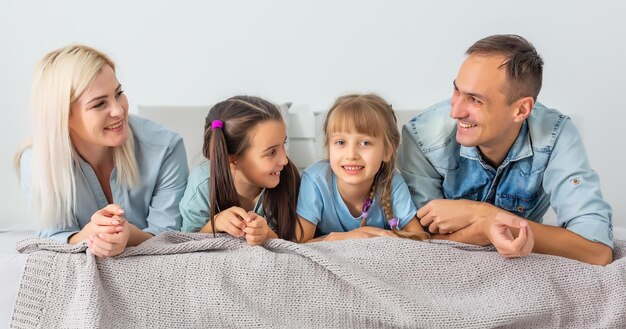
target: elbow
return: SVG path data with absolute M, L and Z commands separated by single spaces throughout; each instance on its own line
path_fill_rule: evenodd
M 603 244 L 599 244 L 601 245 L 596 248 L 596 251 L 592 253 L 590 258 L 588 262 L 593 265 L 597 265 L 604 266 L 609 264 L 613 262 L 613 250 L 609 247 Z

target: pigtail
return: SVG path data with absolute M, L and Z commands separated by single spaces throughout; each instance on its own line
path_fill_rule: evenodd
M 381 204 L 386 218 L 390 219 L 395 217 L 392 206 L 392 181 L 394 173 L 394 167 L 391 166 L 389 162 L 384 162 L 380 174 L 381 179 L 379 184 L 382 185 L 381 198 Z M 430 235 L 426 232 L 416 233 L 403 231 L 396 227 L 392 227 L 392 231 L 396 236 L 413 240 L 421 241 L 430 239 Z
M 303 229 L 301 223 L 297 220 L 296 203 L 298 199 L 300 182 L 300 175 L 295 165 L 288 158 L 288 163 L 283 169 L 280 174 L 281 175 L 279 184 L 274 188 L 266 190 L 263 197 L 263 202 L 264 208 L 267 218 L 273 218 L 278 222 L 277 233 L 279 238 L 291 241 L 296 241 L 296 230 L 299 229 L 301 233 Z
M 212 121 L 207 116 L 207 121 L 205 125 L 205 142 L 203 146 L 203 155 L 210 160 L 210 176 L 209 183 L 210 198 L 209 202 L 210 208 L 210 216 L 209 218 L 214 236 L 216 231 L 214 219 L 216 214 L 225 209 L 235 206 L 240 206 L 238 196 L 231 173 L 227 146 L 223 130 L 223 128 L 212 128 Z

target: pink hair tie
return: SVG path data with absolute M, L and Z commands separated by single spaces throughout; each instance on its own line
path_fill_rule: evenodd
M 220 120 L 213 120 L 211 124 L 212 131 L 213 130 L 215 130 L 217 128 L 223 128 L 223 122 Z

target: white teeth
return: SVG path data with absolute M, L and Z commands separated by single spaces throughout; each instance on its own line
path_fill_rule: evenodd
M 359 170 L 363 169 L 363 166 L 344 166 L 345 169 L 351 171 Z
M 107 128 L 107 130 L 119 128 L 122 124 L 123 122 L 121 121 L 117 123 L 116 124 L 105 127 L 106 130 Z
M 460 122 L 458 123 L 460 127 L 465 128 L 471 128 L 476 126 L 475 124 L 471 124 L 462 122 Z

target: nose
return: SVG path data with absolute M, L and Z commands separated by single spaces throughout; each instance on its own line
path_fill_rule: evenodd
M 286 166 L 288 163 L 288 159 L 285 147 L 283 146 L 281 149 L 279 161 L 281 161 L 278 163 L 282 166 Z
M 346 150 L 346 158 L 349 159 L 356 159 L 358 158 L 357 145 L 349 145 Z
M 111 117 L 120 117 L 124 116 L 126 109 L 125 111 L 125 106 L 122 102 L 118 101 L 114 101 L 116 102 L 112 102 L 110 114 Z
M 451 99 L 451 104 L 450 117 L 454 119 L 461 119 L 466 117 L 467 115 L 466 107 L 460 96 L 455 93 Z

